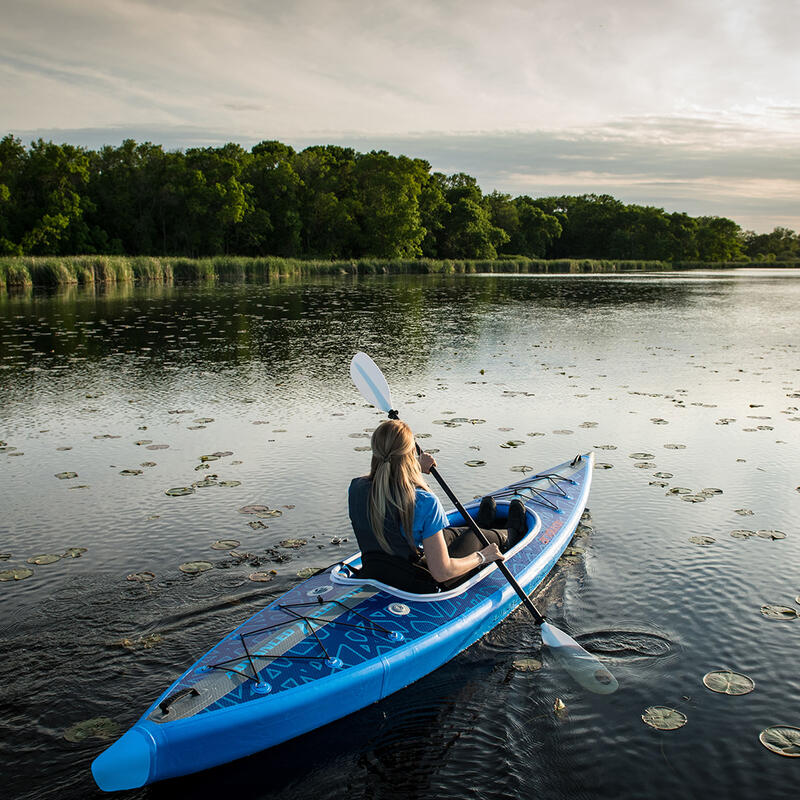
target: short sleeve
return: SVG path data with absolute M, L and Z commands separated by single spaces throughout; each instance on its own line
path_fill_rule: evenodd
M 447 516 L 439 499 L 433 494 L 427 491 L 417 489 L 416 494 L 414 525 L 414 539 L 419 543 L 442 530 L 449 524 Z

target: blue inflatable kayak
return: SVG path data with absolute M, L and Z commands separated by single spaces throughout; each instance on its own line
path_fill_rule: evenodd
M 235 629 L 177 679 L 127 732 L 94 760 L 91 768 L 98 787 L 107 791 L 130 789 L 167 778 L 196 772 L 258 752 L 352 713 L 408 685 L 437 668 L 486 634 L 519 605 L 521 599 L 493 563 L 453 590 L 427 595 L 411 594 L 356 577 L 360 553 L 295 586 Z M 526 503 L 528 534 L 506 554 L 505 564 L 521 586 L 529 593 L 544 579 L 571 540 L 588 498 L 594 458 L 591 452 L 494 492 L 500 517 L 507 512 L 509 502 L 516 497 Z M 451 526 L 464 523 L 458 511 L 448 514 Z M 477 514 L 478 500 L 466 506 L 471 516 Z

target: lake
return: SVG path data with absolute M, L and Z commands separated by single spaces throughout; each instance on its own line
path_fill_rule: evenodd
M 88 769 L 93 758 L 136 719 L 179 674 L 227 632 L 298 580 L 303 570 L 336 562 L 356 549 L 345 506 L 350 477 L 367 472 L 369 433 L 384 416 L 365 405 L 349 379 L 349 360 L 360 349 L 374 357 L 392 386 L 393 400 L 458 496 L 470 498 L 519 478 L 513 467 L 545 468 L 592 449 L 597 457 L 588 524 L 578 543 L 583 553 L 561 561 L 535 599 L 551 620 L 602 658 L 621 684 L 614 696 L 594 696 L 577 686 L 541 646 L 537 627 L 521 610 L 447 665 L 400 693 L 339 722 L 241 762 L 121 795 L 126 798 L 213 797 L 226 792 L 245 798 L 665 798 L 794 798 L 800 781 L 800 761 L 767 751 L 758 734 L 770 725 L 800 726 L 799 620 L 766 617 L 763 605 L 800 610 L 800 270 L 741 270 L 726 272 L 592 276 L 507 275 L 350 277 L 253 285 L 118 287 L 0 296 L 0 571 L 32 570 L 30 577 L 0 582 L 0 754 L 4 797 L 29 799 L 100 797 Z M 734 697 L 707 690 L 702 677 L 712 670 L 734 670 L 754 680 L 754 691 Z M 650 706 L 667 706 L 686 716 L 683 728 L 659 732 L 641 720 Z M 259 519 L 239 511 L 257 503 L 276 511 Z M 537 672 L 514 666 L 531 655 L 544 660 Z M 194 575 L 179 568 L 198 560 L 212 567 Z M 267 583 L 248 579 L 254 571 L 272 575 Z M 192 494 L 165 494 L 200 482 Z M 305 547 L 280 546 L 297 537 Z

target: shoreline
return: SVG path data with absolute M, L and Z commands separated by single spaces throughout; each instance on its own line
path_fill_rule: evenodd
M 43 287 L 52 288 L 85 285 L 128 283 L 163 283 L 268 282 L 289 277 L 333 276 L 339 275 L 470 274 L 484 273 L 513 274 L 609 274 L 655 272 L 682 272 L 691 270 L 774 269 L 800 268 L 800 262 L 678 262 L 600 259 L 531 259 L 523 257 L 486 260 L 450 259 L 371 259 L 311 260 L 274 257 L 253 257 L 219 256 L 207 258 L 90 255 L 86 256 L 28 256 L 0 257 L 0 291 Z

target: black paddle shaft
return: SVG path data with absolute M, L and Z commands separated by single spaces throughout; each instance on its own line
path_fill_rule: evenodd
M 430 473 L 436 480 L 464 519 L 467 526 L 473 531 L 484 546 L 489 546 L 490 543 L 480 528 L 458 499 L 436 468 L 432 466 Z M 528 595 L 519 584 L 503 561 L 496 562 L 499 569 L 519 596 L 525 606 L 532 615 L 537 623 L 540 624 L 545 621 L 545 617 L 539 612 Z M 417 443 L 417 452 L 422 453 L 421 449 Z

